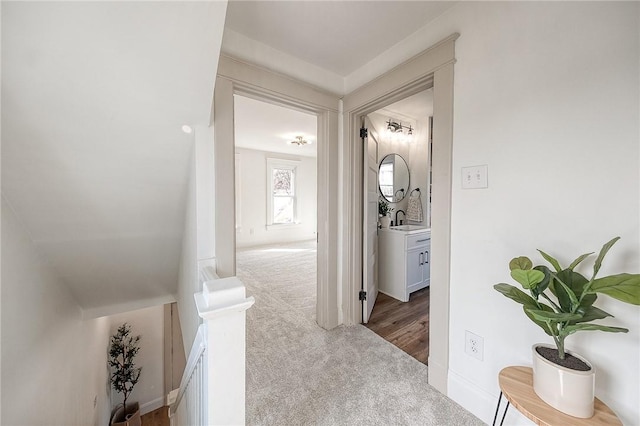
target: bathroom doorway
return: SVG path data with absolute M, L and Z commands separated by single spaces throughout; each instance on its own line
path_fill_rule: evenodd
M 433 89 L 429 88 L 373 112 L 367 115 L 368 136 L 376 135 L 377 145 L 377 174 L 375 191 L 382 208 L 379 213 L 389 210 L 388 219 L 380 216 L 377 242 L 372 243 L 379 255 L 375 262 L 376 274 L 379 293 L 370 315 L 363 319 L 367 327 L 383 338 L 423 363 L 427 363 L 429 347 L 430 258 L 431 206 L 431 158 L 433 102 Z M 364 184 L 363 193 L 371 192 L 371 179 L 363 179 Z
M 265 293 L 299 313 L 315 321 L 317 304 L 317 169 L 317 119 L 315 115 L 287 108 L 236 94 L 234 98 L 235 184 L 236 274 L 254 295 Z

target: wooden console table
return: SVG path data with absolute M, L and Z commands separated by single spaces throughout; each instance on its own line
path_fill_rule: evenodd
M 622 423 L 611 409 L 596 397 L 594 403 L 594 416 L 586 419 L 570 416 L 555 409 L 541 400 L 533 390 L 533 380 L 532 367 L 512 366 L 503 369 L 499 374 L 499 384 L 501 392 L 493 423 L 495 425 L 503 394 L 508 401 L 502 417 L 501 426 L 510 403 L 535 424 L 542 426 L 567 426 L 571 425 L 590 426 L 609 426 L 622 425 Z

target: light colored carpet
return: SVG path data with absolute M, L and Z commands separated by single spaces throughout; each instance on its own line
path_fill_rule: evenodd
M 339 327 L 328 332 L 317 326 L 313 320 L 315 301 L 315 242 L 239 251 L 237 259 L 239 278 L 245 283 L 249 294 L 255 297 L 256 303 L 247 313 L 247 425 L 479 425 L 483 423 L 429 385 L 427 379 L 427 367 L 362 326 Z M 303 296 L 304 287 L 310 292 Z
M 296 309 L 315 320 L 316 310 L 316 275 L 317 267 L 316 263 L 317 253 L 315 240 L 295 243 L 264 246 L 239 250 L 237 254 L 237 275 L 246 284 L 250 283 L 254 288 L 268 290 L 270 295 L 278 299 L 292 309 Z

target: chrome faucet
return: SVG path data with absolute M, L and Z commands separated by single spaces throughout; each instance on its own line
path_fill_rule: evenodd
M 405 216 L 404 217 L 406 221 L 406 213 L 402 210 L 397 210 L 395 216 L 395 221 L 396 225 L 402 225 L 402 221 L 398 222 L 398 213 L 402 212 L 401 213 Z

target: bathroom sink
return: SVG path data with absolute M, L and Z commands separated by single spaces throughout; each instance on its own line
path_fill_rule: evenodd
M 429 228 L 419 225 L 401 225 L 397 226 L 393 226 L 389 228 L 392 230 L 407 231 L 421 230 L 425 230 Z

